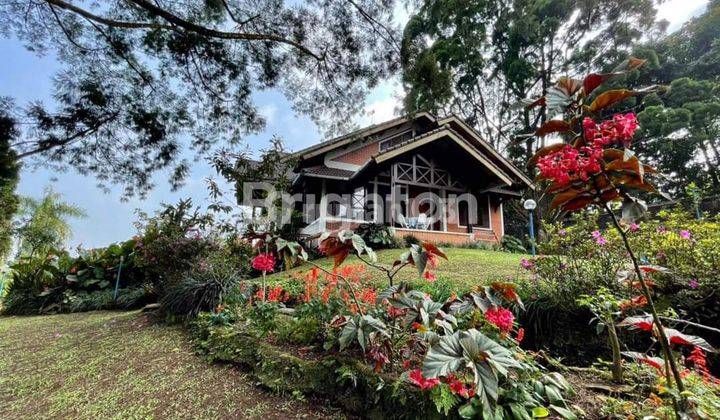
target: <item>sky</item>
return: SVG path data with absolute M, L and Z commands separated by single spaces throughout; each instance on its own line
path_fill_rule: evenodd
M 48 187 L 64 195 L 65 200 L 77 204 L 85 210 L 87 218 L 71 220 L 73 235 L 66 245 L 73 248 L 79 245 L 85 248 L 99 247 L 130 238 L 135 232 L 136 210 L 152 213 L 159 208 L 161 203 L 176 203 L 179 199 L 190 197 L 197 204 L 203 206 L 208 203 L 205 179 L 211 176 L 217 178 L 207 163 L 201 160 L 194 163 L 185 185 L 179 190 L 172 193 L 166 180 L 167 173 L 158 173 L 155 177 L 156 186 L 143 201 L 133 197 L 127 202 L 120 201 L 122 189 L 117 186 L 107 193 L 96 186 L 96 182 L 92 176 L 84 176 L 72 171 L 61 172 L 41 167 L 24 166 L 18 190 L 18 194 L 39 198 Z M 52 77 L 60 67 L 52 55 L 40 57 L 28 51 L 15 39 L 0 38 L 0 96 L 14 97 L 19 106 L 37 100 L 51 105 Z M 289 150 L 298 150 L 323 140 L 318 128 L 308 117 L 296 114 L 282 94 L 275 91 L 265 91 L 254 94 L 255 104 L 267 120 L 266 128 L 259 134 L 246 137 L 246 142 L 253 151 L 266 147 L 269 139 L 276 135 L 282 138 Z M 366 99 L 366 115 L 357 117 L 357 123 L 363 125 L 376 123 L 392 118 L 398 109 L 402 90 L 397 80 L 391 80 L 376 87 Z M 708 0 L 669 0 L 658 7 L 658 17 L 670 21 L 669 32 L 676 30 L 689 18 L 702 12 Z M 407 21 L 407 14 L 399 9 L 395 16 L 399 22 Z

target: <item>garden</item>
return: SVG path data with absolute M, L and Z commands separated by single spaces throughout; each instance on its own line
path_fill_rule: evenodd
M 541 147 L 527 165 L 537 173 L 538 190 L 548 197 L 549 209 L 565 216 L 543 223 L 538 257 L 529 256 L 521 244 L 508 242 L 491 249 L 443 246 L 408 237 L 397 242 L 379 227 L 325 232 L 314 247 L 280 231 L 232 232 L 185 200 L 151 216 L 141 215 L 136 238 L 103 249 L 81 250 L 75 255 L 41 242 L 28 244 L 28 250 L 11 266 L 2 297 L 2 313 L 12 316 L 146 308 L 151 323 L 174 333 L 181 327 L 198 357 L 214 364 L 235 366 L 271 393 L 300 401 L 320 399 L 351 418 L 481 418 L 486 419 L 581 418 L 712 419 L 720 414 L 720 329 L 720 218 L 680 207 L 649 213 L 644 199 L 657 192 L 652 180 L 660 175 L 631 149 L 639 124 L 634 113 L 622 111 L 627 104 L 657 92 L 658 87 L 636 90 L 607 87 L 619 75 L 639 68 L 645 61 L 631 58 L 612 74 L 591 74 L 581 80 L 562 78 L 548 95 L 527 106 L 554 105 L 563 118 L 547 121 L 534 135 L 539 139 L 554 133 L 565 141 Z M 25 319 L 13 317 L 1 324 Z

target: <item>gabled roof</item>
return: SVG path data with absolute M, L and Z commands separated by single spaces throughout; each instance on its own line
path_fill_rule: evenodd
M 426 118 L 432 122 L 436 121 L 436 117 L 429 113 L 425 112 L 419 112 L 414 114 L 398 117 L 384 122 L 359 129 L 348 134 L 330 139 L 296 152 L 293 155 L 302 159 L 306 159 L 335 149 L 351 143 L 357 140 L 365 138 L 375 133 L 389 129 L 394 127 L 414 120 L 418 118 Z
M 330 152 L 339 148 L 367 138 L 372 135 L 415 120 L 419 118 L 425 118 L 438 128 L 436 128 L 379 152 L 358 169 L 354 171 L 343 169 L 328 168 L 324 166 L 301 169 L 301 175 L 342 179 L 349 179 L 357 176 L 368 168 L 414 148 L 442 138 L 448 138 L 463 148 L 474 157 L 485 167 L 500 178 L 507 185 L 513 185 L 513 178 L 517 179 L 530 188 L 534 187 L 533 181 L 481 137 L 479 133 L 457 116 L 453 115 L 440 119 L 427 112 L 422 112 L 411 115 L 403 116 L 358 130 L 343 136 L 337 137 L 299 151 L 292 155 L 303 161 Z

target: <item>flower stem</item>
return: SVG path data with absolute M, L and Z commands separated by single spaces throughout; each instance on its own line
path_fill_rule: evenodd
M 657 328 L 660 344 L 664 355 L 669 365 L 676 383 L 677 388 L 680 394 L 685 390 L 677 365 L 670 348 L 670 344 L 654 304 L 651 294 L 639 265 L 636 257 L 630 245 L 625 232 L 620 225 L 617 218 L 607 202 L 603 205 L 611 219 L 615 228 L 621 237 L 626 250 L 633 264 L 634 269 L 642 288 L 644 294 L 647 300 L 653 319 L 653 321 Z

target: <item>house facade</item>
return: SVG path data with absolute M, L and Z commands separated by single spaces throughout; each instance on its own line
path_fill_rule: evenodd
M 303 212 L 307 225 L 300 233 L 311 239 L 327 231 L 339 229 L 353 229 L 364 223 L 378 223 L 393 227 L 395 236 L 412 235 L 421 240 L 458 244 L 477 241 L 498 243 L 504 235 L 503 201 L 520 197 L 524 189 L 532 187 L 532 182 L 469 126 L 457 117 L 438 118 L 428 113 L 418 113 L 377 124 L 318 144 L 295 153 L 297 163 L 291 191 L 302 196 L 296 207 Z

